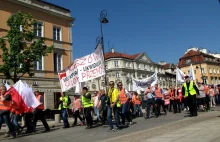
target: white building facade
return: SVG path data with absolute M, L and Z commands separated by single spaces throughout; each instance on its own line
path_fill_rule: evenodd
M 156 72 L 158 73 L 158 77 L 159 81 L 158 82 L 160 87 L 163 88 L 167 88 L 171 85 L 175 85 L 175 77 L 172 75 L 166 73 L 163 65 L 160 65 L 155 63 L 148 57 L 146 53 L 143 52 L 138 54 L 132 55 L 125 54 L 117 52 L 116 51 L 115 53 L 113 48 L 112 51 L 105 54 L 106 75 L 107 85 L 109 84 L 109 81 L 114 81 L 115 83 L 122 82 L 124 87 L 130 91 L 133 91 L 133 87 L 132 80 L 133 78 L 138 79 L 144 79 L 149 77 L 155 73 Z M 97 91 L 105 88 L 105 81 L 104 77 L 100 77 L 102 78 L 92 80 L 87 82 L 85 86 L 88 86 L 90 91 Z

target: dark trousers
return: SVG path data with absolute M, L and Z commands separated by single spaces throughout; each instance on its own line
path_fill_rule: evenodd
M 10 134 L 14 136 L 15 134 L 16 136 L 14 126 L 10 120 L 10 112 L 8 111 L 6 112 L 5 112 L 1 114 L 0 115 L 0 129 L 2 125 L 5 121 L 6 126 L 10 129 L 9 130 Z
M 91 107 L 87 107 L 89 108 L 84 108 L 84 113 L 86 120 L 88 128 L 89 126 L 90 128 L 93 124 L 93 119 L 91 113 L 91 109 L 92 111 Z
M 181 103 L 179 99 L 175 99 L 177 100 L 173 100 L 173 107 L 174 113 L 175 113 L 179 112 L 180 114 L 181 110 Z
M 162 105 L 163 109 L 163 110 L 166 114 L 166 109 L 165 108 L 164 101 L 161 99 L 156 99 L 156 103 L 157 107 L 156 105 L 157 110 L 156 108 L 157 112 L 157 116 L 161 115 L 160 110 Z
M 196 95 L 190 95 L 189 93 L 187 100 L 187 102 L 189 106 L 190 114 L 192 116 L 197 116 L 197 104 L 196 99 L 197 101 Z
M 174 100 L 170 100 L 169 111 L 170 113 L 172 111 L 173 103 L 174 105 Z
M 13 114 L 12 121 L 12 122 L 15 127 L 16 131 L 18 131 L 22 128 L 18 122 L 21 118 L 21 116 L 17 114 Z
M 206 95 L 206 107 L 208 111 L 210 108 L 210 99 L 209 95 Z
M 125 120 L 126 118 L 128 122 L 131 122 L 132 121 L 128 113 L 129 109 L 128 111 L 128 102 L 126 102 L 126 103 L 121 105 L 121 112 L 122 124 L 125 125 Z
M 105 107 L 102 111 L 102 116 L 103 120 L 102 118 L 102 122 L 104 125 L 107 119 L 107 107 Z
M 155 103 L 155 99 L 153 97 L 152 99 L 148 99 L 146 103 L 147 103 L 147 112 L 146 116 L 148 119 L 150 115 L 150 111 L 152 105 L 153 107 L 153 111 L 154 109 L 155 116 L 157 116 L 157 111 Z
M 22 127 L 27 127 L 26 133 L 31 133 L 33 130 L 33 126 L 32 122 L 33 114 L 31 113 L 25 113 L 24 115 L 24 119 L 25 125 Z
M 65 128 L 69 127 L 68 114 L 68 109 L 62 109 L 61 112 L 61 116 L 63 120 L 64 126 L 65 127 L 67 127 Z
M 35 109 L 33 113 L 33 126 L 34 126 L 33 130 L 35 133 L 36 129 L 36 125 L 39 118 L 40 119 L 44 126 L 46 130 L 50 130 L 48 123 L 46 121 L 43 110 L 37 109 Z
M 74 121 L 73 125 L 76 125 L 77 123 L 77 119 L 79 118 L 81 122 L 83 121 L 82 117 L 80 115 L 79 110 L 76 110 L 73 115 Z

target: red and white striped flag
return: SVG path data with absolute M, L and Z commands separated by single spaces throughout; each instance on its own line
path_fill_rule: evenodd
M 18 108 L 18 110 L 22 113 L 27 111 L 30 107 L 35 108 L 40 105 L 40 103 L 36 98 L 33 92 L 31 87 L 28 86 L 26 82 L 23 82 L 20 80 L 15 84 L 8 90 L 9 94 L 11 94 L 12 100 Z

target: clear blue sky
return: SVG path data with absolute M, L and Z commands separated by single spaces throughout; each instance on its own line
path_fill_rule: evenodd
M 128 53 L 129 54 L 133 54 L 141 52 L 146 52 L 147 54 L 154 62 L 165 61 L 174 63 L 178 62 L 178 60 L 190 46 L 196 46 L 206 48 L 212 52 L 220 52 L 220 5 L 217 0 L 47 0 L 47 1 L 64 7 L 70 9 L 73 17 L 76 18 L 73 29 L 73 38 L 74 58 L 78 58 L 92 52 L 96 45 L 96 39 L 100 34 L 99 14 L 105 8 L 108 12 L 108 17 L 109 23 L 103 26 L 105 46 L 105 51 L 108 52 L 108 40 L 109 42 L 110 48 L 114 47 L 115 51 Z

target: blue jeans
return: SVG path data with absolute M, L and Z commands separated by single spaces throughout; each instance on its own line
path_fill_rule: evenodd
M 14 114 L 13 119 L 12 121 L 14 125 L 17 129 L 20 128 L 21 128 L 21 127 L 18 122 L 20 119 L 21 118 L 20 115 L 16 114 Z
M 94 112 L 96 115 L 98 120 L 101 121 L 99 110 L 98 108 L 94 107 Z
M 13 125 L 10 120 L 10 113 L 9 112 L 5 112 L 1 114 L 0 115 L 0 129 L 2 125 L 5 121 L 5 123 L 9 129 L 9 130 L 12 135 L 16 135 Z
M 68 116 L 67 109 L 62 109 L 61 112 L 61 116 L 63 120 L 64 123 L 64 127 L 69 127 Z
M 112 130 L 114 127 L 114 125 L 112 121 L 112 109 L 109 105 L 108 108 L 107 116 L 109 125 Z M 120 128 L 119 127 L 119 108 L 115 106 L 114 105 L 113 111 L 115 119 L 116 125 L 116 127 Z
M 125 125 L 125 117 L 129 123 L 130 122 L 132 121 L 130 116 L 129 113 L 129 102 L 125 102 L 127 103 L 121 105 L 121 114 L 122 120 L 122 124 Z
M 139 104 L 136 104 L 134 107 L 134 113 L 132 113 L 136 116 L 137 113 L 138 115 L 139 116 L 143 116 L 143 114 L 141 108 Z

